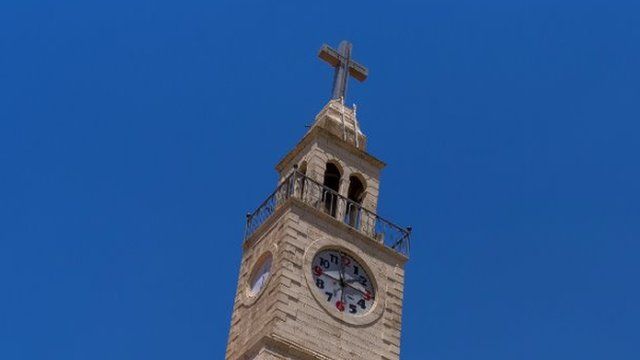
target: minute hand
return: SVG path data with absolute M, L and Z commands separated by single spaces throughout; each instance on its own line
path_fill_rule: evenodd
M 345 281 L 345 285 L 363 294 L 366 292 L 366 288 L 360 283 L 355 279 L 353 279 Z M 360 286 L 355 286 L 355 285 L 359 285 Z

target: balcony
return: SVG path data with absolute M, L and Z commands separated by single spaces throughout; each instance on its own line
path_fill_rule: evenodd
M 402 228 L 366 209 L 359 204 L 339 194 L 333 190 L 307 177 L 298 171 L 293 171 L 276 189 L 254 212 L 247 215 L 247 221 L 245 231 L 245 240 L 251 236 L 276 210 L 290 198 L 295 198 L 307 205 L 330 216 L 356 230 L 362 234 L 408 257 L 409 253 L 411 228 Z

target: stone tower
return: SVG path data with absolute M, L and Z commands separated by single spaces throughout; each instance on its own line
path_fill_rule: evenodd
M 366 152 L 367 137 L 359 130 L 355 110 L 344 106 L 342 99 L 332 99 L 318 114 L 313 125 L 300 141 L 277 165 L 279 180 L 275 190 L 247 219 L 242 259 L 225 359 L 334 359 L 391 360 L 399 358 L 404 269 L 408 254 L 410 229 L 399 227 L 377 215 L 380 171 L 386 164 Z

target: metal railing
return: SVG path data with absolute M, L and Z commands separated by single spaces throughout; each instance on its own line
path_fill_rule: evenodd
M 409 255 L 411 227 L 402 228 L 366 209 L 358 203 L 341 195 L 335 191 L 307 177 L 298 171 L 293 171 L 253 213 L 247 214 L 247 221 L 245 231 L 245 239 L 255 232 L 286 200 L 292 197 L 296 198 L 308 205 L 331 216 L 364 234 L 407 256 Z

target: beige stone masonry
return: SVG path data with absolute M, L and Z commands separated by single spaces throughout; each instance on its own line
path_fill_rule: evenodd
M 403 267 L 407 258 L 370 238 L 350 229 L 340 222 L 293 198 L 282 205 L 273 216 L 277 218 L 263 230 L 247 240 L 237 292 L 226 359 L 250 359 L 249 348 L 257 358 L 272 359 L 296 359 L 304 357 L 287 357 L 294 349 L 311 359 L 351 359 L 356 360 L 399 359 L 402 301 Z M 307 277 L 311 270 L 309 254 L 327 246 L 343 248 L 366 264 L 376 283 L 378 293 L 375 308 L 372 312 L 355 321 L 318 301 Z M 246 289 L 251 264 L 266 251 L 271 251 L 273 256 L 273 272 L 267 286 L 256 300 L 249 298 Z M 279 354 L 276 348 L 266 350 L 266 340 L 272 344 L 279 343 L 286 339 L 287 354 Z
M 277 204 L 273 212 L 243 243 L 243 251 L 225 359 L 230 360 L 274 359 L 307 360 L 398 360 L 400 355 L 400 342 L 404 280 L 404 268 L 407 258 L 376 240 L 294 197 Z M 361 206 L 376 213 L 380 186 L 380 173 L 386 164 L 366 152 L 367 137 L 359 130 L 355 111 L 336 101 L 330 101 L 318 114 L 313 125 L 298 144 L 276 166 L 281 182 L 297 167 L 313 180 L 322 183 L 327 163 L 334 163 L 340 172 L 339 194 L 347 197 L 350 176 L 356 176 L 366 186 Z M 317 252 L 329 248 L 337 248 L 357 260 L 371 277 L 376 293 L 374 304 L 366 314 L 349 316 L 328 305 L 313 285 L 311 261 Z M 270 274 L 261 290 L 256 294 L 249 292 L 249 279 L 255 267 L 267 252 L 273 257 Z

